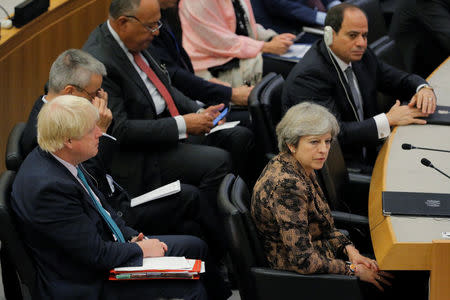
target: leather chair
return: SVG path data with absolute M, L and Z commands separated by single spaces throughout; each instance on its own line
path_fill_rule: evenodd
M 318 300 L 325 299 L 362 299 L 357 278 L 344 275 L 324 274 L 303 275 L 293 272 L 272 269 L 268 267 L 256 230 L 248 210 L 248 205 L 250 201 L 250 195 L 246 185 L 240 178 L 236 179 L 234 175 L 228 174 L 224 179 L 219 189 L 218 200 L 219 210 L 223 216 L 230 253 L 237 278 L 240 295 L 242 300 L 297 299 L 314 299 Z
M 10 206 L 10 199 L 11 189 L 15 176 L 15 172 L 7 170 L 0 177 L 0 228 L 1 252 L 1 260 L 3 281 L 5 289 L 5 294 L 7 299 L 32 299 L 36 284 L 36 270 L 33 261 L 24 244 L 19 233 L 16 229 L 13 213 Z
M 261 97 L 269 83 L 277 76 L 275 73 L 269 73 L 263 77 L 261 81 L 254 87 L 249 96 L 249 108 L 250 114 L 254 128 L 255 138 L 258 149 L 265 154 L 273 153 L 277 153 L 276 143 L 273 143 L 274 138 L 273 136 L 274 132 L 270 130 L 270 128 L 260 101 Z
M 5 156 L 6 166 L 8 170 L 17 171 L 24 159 L 20 144 L 20 140 L 27 123 L 21 122 L 15 125 L 11 131 L 9 135 L 6 150 Z

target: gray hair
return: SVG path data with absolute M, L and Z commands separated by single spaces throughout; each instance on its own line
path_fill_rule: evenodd
M 339 126 L 337 121 L 333 114 L 330 113 L 325 107 L 309 102 L 304 102 L 290 108 L 276 127 L 276 132 L 278 139 L 278 147 L 281 153 L 288 151 L 288 145 L 297 145 L 301 136 L 316 135 L 322 135 L 330 132 L 333 138 L 339 133 Z
M 69 49 L 60 54 L 51 67 L 49 77 L 49 90 L 56 93 L 60 93 L 67 85 L 74 85 L 84 89 L 89 83 L 93 74 L 98 74 L 102 76 L 106 76 L 106 69 L 103 64 L 88 53 L 78 49 Z
M 140 5 L 141 0 L 112 0 L 109 9 L 109 15 L 114 19 L 116 19 L 123 15 L 134 15 L 139 7 Z
M 54 152 L 63 148 L 67 139 L 79 139 L 85 135 L 96 123 L 99 118 L 98 109 L 87 100 L 81 97 L 70 95 L 63 95 L 55 98 L 44 105 L 38 115 L 37 128 L 37 138 L 39 146 L 45 151 L 50 152 Z

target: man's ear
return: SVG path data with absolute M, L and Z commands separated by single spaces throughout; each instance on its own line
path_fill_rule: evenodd
M 70 149 L 72 149 L 72 141 L 70 138 L 68 139 L 64 142 L 64 146 Z
M 67 87 L 66 85 L 62 91 L 62 94 L 67 95 L 72 95 L 73 93 L 76 89 L 75 87 L 71 85 L 67 85 Z

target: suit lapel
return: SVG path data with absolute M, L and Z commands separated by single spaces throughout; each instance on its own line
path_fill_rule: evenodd
M 103 25 L 102 31 L 108 42 L 108 46 L 113 50 L 111 51 L 115 53 L 114 58 L 117 59 L 117 63 L 120 67 L 117 69 L 122 69 L 124 73 L 128 74 L 131 80 L 133 81 L 146 97 L 147 100 L 150 104 L 156 116 L 156 109 L 150 94 L 145 84 L 132 64 L 124 52 L 124 51 L 116 41 L 110 32 L 105 22 Z
M 318 47 L 319 47 L 321 53 L 331 68 L 330 72 L 335 77 L 335 81 L 337 82 L 339 87 L 342 91 L 344 95 L 346 102 L 347 100 L 345 95 L 347 94 L 356 112 L 356 105 L 352 95 L 350 87 L 348 84 L 346 75 L 342 72 L 337 62 L 334 58 L 330 52 L 329 54 L 323 41 L 319 41 Z M 352 108 L 348 105 L 346 105 L 348 112 L 355 117 L 355 120 L 357 120 L 357 116 L 353 112 Z M 339 76 L 342 80 L 344 87 L 342 85 L 340 81 Z M 362 96 L 364 100 L 364 95 L 362 95 Z M 357 77 L 359 82 L 358 75 Z

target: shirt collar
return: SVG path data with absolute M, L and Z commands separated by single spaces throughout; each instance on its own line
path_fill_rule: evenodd
M 46 100 L 46 95 L 43 95 L 41 99 L 44 103 L 44 104 L 48 103 L 47 98 Z
M 341 59 L 327 46 L 325 46 L 329 49 L 327 49 L 332 55 L 337 62 L 342 72 L 346 72 L 345 71 L 348 67 L 352 67 L 351 62 L 348 64 L 346 63 Z
M 125 53 L 129 53 L 129 50 L 125 45 L 120 38 L 120 36 L 118 34 L 112 27 L 109 20 L 107 20 L 107 25 L 109 30 L 111 34 L 115 40 L 119 45 Z
M 78 174 L 76 166 L 75 166 L 68 162 L 64 160 L 52 153 L 50 153 L 51 155 L 67 168 L 74 177 L 77 178 L 77 174 Z

